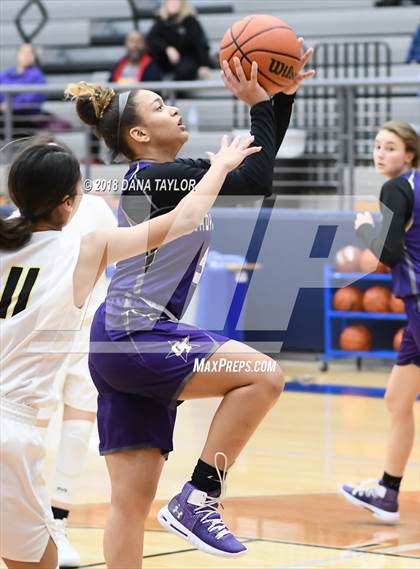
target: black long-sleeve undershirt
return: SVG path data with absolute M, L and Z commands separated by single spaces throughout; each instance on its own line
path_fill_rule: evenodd
M 251 120 L 251 132 L 255 138 L 253 145 L 262 147 L 261 151 L 246 158 L 240 166 L 228 174 L 219 195 L 254 196 L 267 196 L 271 194 L 273 177 L 273 168 L 276 155 L 286 133 L 290 121 L 294 97 L 278 93 L 273 99 L 259 103 L 252 107 L 250 112 Z M 173 162 L 154 164 L 138 172 L 136 176 L 143 181 L 143 195 L 147 194 L 152 203 L 152 217 L 156 216 L 173 209 L 186 194 L 181 191 L 159 191 L 156 180 L 168 180 L 178 182 L 194 179 L 196 183 L 200 181 L 210 167 L 210 160 L 178 159 Z M 130 204 L 127 213 L 132 220 L 138 223 L 145 219 L 145 206 L 140 204 L 141 200 L 127 200 L 124 209 Z M 125 197 L 139 194 L 134 190 L 128 189 L 124 193 Z M 145 189 L 147 180 L 150 180 L 150 189 Z
M 375 255 L 382 262 L 387 266 L 392 267 L 396 265 L 400 259 L 402 254 L 405 234 L 407 225 L 411 218 L 414 205 L 414 195 L 411 186 L 405 178 L 399 177 L 388 181 L 383 185 L 380 195 L 380 204 L 383 221 L 378 233 L 372 225 L 368 224 L 361 225 L 357 231 L 357 234 L 365 244 Z M 393 216 L 389 222 L 391 212 Z
M 240 167 L 229 173 L 219 195 L 262 195 L 269 196 L 272 190 L 273 174 L 273 169 L 275 158 L 283 140 L 290 122 L 294 97 L 278 93 L 271 101 L 264 101 L 251 108 L 251 133 L 255 138 L 253 145 L 262 147 L 261 152 L 248 157 Z M 198 170 L 207 170 L 211 164 L 208 160 L 179 159 L 175 162 L 184 164 L 192 168 L 191 173 L 194 178 L 198 175 L 205 175 Z

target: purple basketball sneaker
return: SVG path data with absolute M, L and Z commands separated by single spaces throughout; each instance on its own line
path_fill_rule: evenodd
M 358 486 L 344 485 L 340 487 L 341 494 L 351 503 L 357 506 L 367 509 L 373 513 L 374 517 L 385 523 L 394 523 L 398 521 L 400 516 L 398 509 L 398 491 L 386 487 L 374 480 L 367 480 Z
M 173 498 L 168 505 L 161 509 L 158 515 L 158 520 L 163 527 L 188 541 L 196 548 L 210 554 L 227 557 L 238 556 L 246 552 L 247 548 L 240 542 L 236 538 L 228 529 L 221 518 L 218 508 L 225 495 L 227 468 L 224 468 L 223 475 L 216 465 L 221 487 L 220 491 L 206 493 L 198 489 L 191 483 L 187 482 L 180 493 Z M 224 459 L 227 467 L 227 457 L 222 453 L 216 453 L 214 461 L 217 465 L 217 456 L 221 455 Z

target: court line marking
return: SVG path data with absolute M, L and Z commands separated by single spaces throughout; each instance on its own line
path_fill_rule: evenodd
M 168 555 L 172 555 L 180 553 L 196 552 L 197 551 L 204 553 L 204 552 L 196 548 L 192 547 L 187 549 L 172 551 L 159 553 L 155 554 L 151 554 L 143 556 L 143 559 L 146 559 Z M 248 543 L 251 541 L 258 541 L 253 539 L 248 539 L 250 540 L 244 539 L 246 540 L 241 540 L 242 543 Z M 169 535 L 172 535 L 168 533 L 170 532 L 164 532 L 164 531 L 160 533 L 165 533 Z
M 353 396 L 359 396 L 371 398 L 377 398 L 382 399 L 385 394 L 385 388 L 377 387 L 368 387 L 352 385 L 338 384 L 300 383 L 297 378 L 285 382 L 285 391 L 302 393 L 315 394 L 342 395 Z M 420 394 L 416 399 L 420 402 Z
M 383 550 L 373 551 L 354 549 L 347 547 L 343 546 L 343 547 L 327 545 L 307 544 L 300 542 L 296 542 L 283 540 L 279 540 L 264 538 L 256 538 L 252 541 L 259 542 L 277 543 L 279 544 L 299 546 L 304 547 L 310 547 L 314 548 L 331 550 L 344 551 L 370 555 L 380 555 L 392 557 L 411 559 L 418 559 L 418 557 L 407 555 L 399 555 L 397 554 L 384 552 Z
M 305 569 L 310 562 L 313 565 L 319 565 L 326 562 L 331 563 L 338 561 L 344 561 L 368 555 L 379 555 L 413 560 L 419 558 L 414 556 L 398 555 L 382 551 L 363 551 L 337 547 L 298 543 L 299 542 L 291 542 L 276 540 L 253 538 L 242 541 L 245 543 L 254 543 L 261 542 L 274 543 L 284 545 L 290 545 L 336 551 L 347 552 L 347 555 L 341 555 L 338 557 L 328 558 L 324 558 L 320 560 L 312 561 L 307 561 L 303 563 L 275 566 L 269 569 Z M 191 548 L 182 550 L 170 551 L 142 556 L 146 559 L 181 553 L 187 553 L 201 551 L 195 548 Z M 100 562 L 80 565 L 80 569 L 86 569 L 95 567 L 106 566 L 105 560 Z M 392 549 L 402 549 L 407 546 L 402 546 L 399 548 L 389 548 Z M 410 544 L 413 545 L 420 545 L 420 544 Z
M 364 550 L 364 548 L 381 547 L 383 544 L 379 542 L 369 542 L 365 543 L 355 544 L 351 544 L 346 548 L 351 549 Z M 388 541 L 390 540 L 385 540 Z
M 285 545 L 289 545 L 345 552 L 356 554 L 349 557 L 349 559 L 355 556 L 366 555 L 380 555 L 388 557 L 392 557 L 410 559 L 420 559 L 420 557 L 409 555 L 402 555 L 397 552 L 408 551 L 420 548 L 420 543 L 402 545 L 400 546 L 371 551 L 362 549 L 362 548 L 381 544 L 360 544 L 360 549 L 354 546 L 347 547 L 343 547 L 327 545 L 321 545 L 298 542 L 283 540 L 278 540 L 266 538 L 239 538 L 242 543 L 271 543 Z M 142 559 L 146 559 L 168 555 L 174 555 L 180 553 L 185 553 L 201 551 L 195 548 L 189 548 L 146 555 Z M 83 569 L 105 565 L 105 561 L 96 563 L 80 565 L 80 568 Z M 286 566 L 273 567 L 272 569 L 288 568 L 288 569 L 304 567 L 300 565 L 288 565 Z M 144 530 L 150 532 L 166 534 L 170 535 L 165 530 L 155 529 Z M 103 528 L 89 527 L 79 527 L 76 529 L 93 530 L 103 530 Z M 331 561 L 344 559 L 341 557 Z
M 191 548 L 187 549 L 170 551 L 146 555 L 143 556 L 143 559 L 147 559 L 169 555 L 172 555 L 180 553 L 187 553 L 195 551 L 197 551 L 198 550 L 194 548 Z M 105 561 L 101 562 L 99 562 L 91 564 L 79 565 L 80 569 L 85 569 L 91 567 L 96 567 L 104 565 L 106 565 Z
M 180 553 L 186 553 L 196 551 L 198 550 L 194 548 L 189 548 L 187 549 L 177 550 L 157 553 L 153 554 L 145 555 L 144 554 L 143 559 L 147 559 L 164 556 L 168 555 L 172 555 Z M 105 561 L 96 563 L 80 565 L 80 569 L 83 569 L 91 567 L 96 567 L 104 565 L 106 565 Z
M 158 553 L 146 555 L 143 556 L 143 559 L 147 559 L 169 555 L 173 555 L 181 553 L 186 553 L 200 551 L 198 552 L 205 553 L 196 548 L 189 548 L 187 549 L 176 550 Z M 106 566 L 106 561 L 101 561 L 95 563 L 83 564 L 78 567 L 81 569 L 85 569 L 93 567 Z M 253 538 L 245 538 L 240 540 L 243 543 L 248 543 L 257 541 L 261 541 Z M 163 530 L 145 530 L 145 533 L 149 531 L 153 531 L 159 533 L 170 535 L 170 533 Z M 86 530 L 95 529 L 104 529 L 102 528 L 89 528 L 78 528 L 81 529 L 88 529 Z
M 385 389 L 380 387 L 369 387 L 341 384 L 328 384 L 306 383 L 301 383 L 296 379 L 286 382 L 285 387 L 285 391 L 296 392 L 300 392 L 318 394 L 361 396 L 373 398 L 383 398 L 385 393 Z
M 382 552 L 388 553 L 392 553 L 400 551 L 408 551 L 413 550 L 420 549 L 420 543 L 415 543 L 413 544 L 409 544 L 392 547 L 389 547 L 382 550 Z M 413 556 L 415 558 L 419 558 L 414 556 Z

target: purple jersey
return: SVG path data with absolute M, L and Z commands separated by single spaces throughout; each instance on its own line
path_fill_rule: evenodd
M 118 263 L 108 291 L 106 300 L 97 311 L 92 325 L 89 364 L 92 377 L 98 389 L 98 422 L 101 455 L 130 449 L 159 448 L 164 454 L 173 449 L 172 437 L 175 421 L 177 400 L 185 385 L 196 372 L 194 362 L 198 359 L 206 360 L 230 339 L 196 327 L 178 323 L 190 300 L 204 267 L 213 225 L 209 214 L 196 231 L 146 253 Z M 136 162 L 131 166 L 124 179 L 124 189 L 119 208 L 119 225 L 128 227 L 163 214 L 175 208 L 186 193 L 194 189 L 210 167 L 209 160 L 180 159 L 173 162 L 159 163 Z M 271 193 L 274 160 L 289 124 L 294 97 L 278 93 L 272 100 L 255 104 L 251 110 L 251 131 L 255 138 L 254 145 L 262 146 L 263 151 L 250 156 L 237 168 L 228 174 L 221 190 L 221 195 L 240 196 L 263 196 Z
M 406 179 L 412 188 L 414 195 L 414 201 L 411 220 L 405 235 L 402 255 L 398 263 L 392 268 L 393 284 L 394 292 L 396 296 L 403 297 L 420 294 L 420 172 L 414 170 L 403 175 L 402 178 Z
M 164 319 L 175 321 L 180 320 L 190 301 L 201 276 L 207 257 L 213 226 L 212 218 L 208 213 L 201 224 L 194 232 L 146 253 L 118 263 L 109 288 L 107 298 L 107 307 L 108 325 L 111 329 L 129 332 L 142 329 L 150 329 L 157 320 Z M 130 167 L 125 177 L 124 187 L 131 190 L 121 197 L 118 214 L 118 223 L 120 227 L 127 227 L 166 212 L 157 208 L 145 190 L 145 180 L 142 175 L 145 169 L 154 168 L 158 171 L 158 165 L 140 161 Z M 184 182 L 187 191 L 195 186 L 195 179 Z M 157 177 L 154 181 L 163 182 L 162 178 Z M 174 190 L 174 182 L 170 190 Z
M 169 319 L 176 322 L 182 317 L 194 292 L 204 267 L 213 228 L 211 216 L 207 213 L 200 227 L 192 233 L 146 253 L 118 263 L 108 291 L 106 302 L 107 330 L 129 331 L 151 329 L 157 320 Z M 140 160 L 131 165 L 124 179 L 123 193 L 119 208 L 119 226 L 125 227 L 138 224 L 172 210 L 188 192 L 193 190 L 211 166 L 209 160 L 179 159 L 173 162 L 155 163 Z M 255 136 L 254 144 L 262 146 L 263 151 L 250 156 L 237 168 L 228 174 L 219 195 L 248 196 L 270 195 L 271 191 L 274 160 L 289 125 L 294 97 L 279 93 L 271 100 L 258 103 L 251 108 L 251 133 Z

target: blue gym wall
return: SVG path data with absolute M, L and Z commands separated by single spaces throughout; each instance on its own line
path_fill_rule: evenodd
M 262 268 L 254 273 L 252 285 L 249 289 L 245 309 L 245 339 L 252 341 L 284 341 L 283 350 L 322 352 L 324 339 L 323 272 L 325 262 L 333 262 L 336 252 L 344 246 L 351 244 L 364 248 L 353 230 L 354 212 L 290 209 L 215 208 L 212 213 L 215 226 L 212 248 L 222 253 L 243 255 L 252 261 L 256 260 L 262 264 Z M 331 247 L 328 232 L 318 235 L 317 249 L 329 253 L 328 258 L 310 258 L 319 226 L 338 227 Z M 287 319 L 289 308 L 288 299 L 292 299 L 298 283 L 302 282 L 289 323 Z M 205 300 L 212 304 L 218 301 L 216 292 L 214 298 Z M 253 235 L 250 249 L 249 243 Z M 265 232 L 265 239 L 261 239 Z

